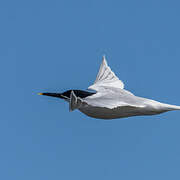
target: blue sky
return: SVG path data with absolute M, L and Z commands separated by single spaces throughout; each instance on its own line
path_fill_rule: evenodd
M 106 55 L 108 63 L 119 78 L 123 80 L 126 89 L 137 95 L 172 104 L 180 105 L 180 85 L 179 81 L 180 73 L 179 69 L 180 65 L 180 5 L 179 1 L 136 1 L 78 0 L 62 0 L 58 1 L 0 1 L 0 68 L 1 90 L 0 96 L 1 100 L 0 137 L 0 179 L 7 180 L 51 180 L 69 180 L 73 179 L 86 180 L 98 179 L 129 180 L 135 179 L 142 180 L 168 180 L 180 180 L 180 142 L 180 112 L 176 111 L 163 114 L 156 116 L 136 117 L 107 121 L 92 119 L 77 111 L 69 113 L 67 104 L 59 99 L 35 95 L 39 92 L 60 92 L 70 89 L 86 89 L 95 79 L 103 55 Z

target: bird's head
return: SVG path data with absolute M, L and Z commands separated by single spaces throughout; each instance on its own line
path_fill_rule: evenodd
M 63 99 L 68 100 L 70 99 L 72 91 L 73 91 L 76 96 L 82 98 L 87 98 L 85 97 L 90 96 L 96 93 L 94 92 L 90 92 L 82 90 L 69 90 L 67 91 L 66 91 L 62 93 L 47 93 L 49 92 L 43 93 L 39 93 L 37 94 L 42 95 L 54 97 Z

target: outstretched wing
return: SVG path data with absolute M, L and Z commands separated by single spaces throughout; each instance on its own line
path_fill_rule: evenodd
M 83 102 L 83 100 L 79 97 L 76 96 L 73 90 L 72 89 L 70 96 L 69 107 L 69 111 L 72 111 L 76 109 L 80 108 Z
M 97 76 L 95 81 L 93 85 L 89 86 L 88 89 L 93 89 L 91 90 L 99 91 L 105 88 L 118 88 L 123 89 L 124 87 L 124 83 L 118 78 L 107 64 L 105 57 L 106 56 L 103 56 L 103 60 L 101 65 Z
M 83 99 L 83 101 L 87 103 L 89 105 L 96 107 L 103 107 L 107 108 L 112 109 L 119 107 L 144 107 L 145 101 L 145 99 L 144 98 L 140 98 L 136 96 L 135 96 L 131 93 L 130 92 L 123 89 L 118 89 L 110 90 L 112 89 L 107 89 L 104 91 L 99 91 L 95 94 L 91 96 L 89 96 Z

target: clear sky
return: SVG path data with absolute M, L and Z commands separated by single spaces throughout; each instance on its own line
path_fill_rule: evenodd
M 116 74 L 124 83 L 126 89 L 131 91 L 136 95 L 153 99 L 166 103 L 180 105 L 180 1 L 153 0 L 149 1 L 130 0 L 124 1 L 90 0 L 22 1 L 0 1 L 0 77 L 1 81 L 0 106 L 0 179 L 5 180 L 70 180 L 74 179 L 83 180 L 110 180 L 135 180 L 168 180 L 180 180 L 180 112 L 176 111 L 154 116 L 134 117 L 109 121 L 97 120 L 86 116 L 78 111 L 68 113 L 68 104 L 62 100 L 43 96 L 37 96 L 37 92 L 60 92 L 70 89 L 85 89 L 94 82 L 103 55 L 105 54 L 109 65 Z

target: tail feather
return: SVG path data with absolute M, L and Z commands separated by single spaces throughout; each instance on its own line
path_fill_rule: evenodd
M 163 104 L 167 109 L 167 110 L 171 111 L 172 110 L 180 110 L 180 106 L 167 104 Z

